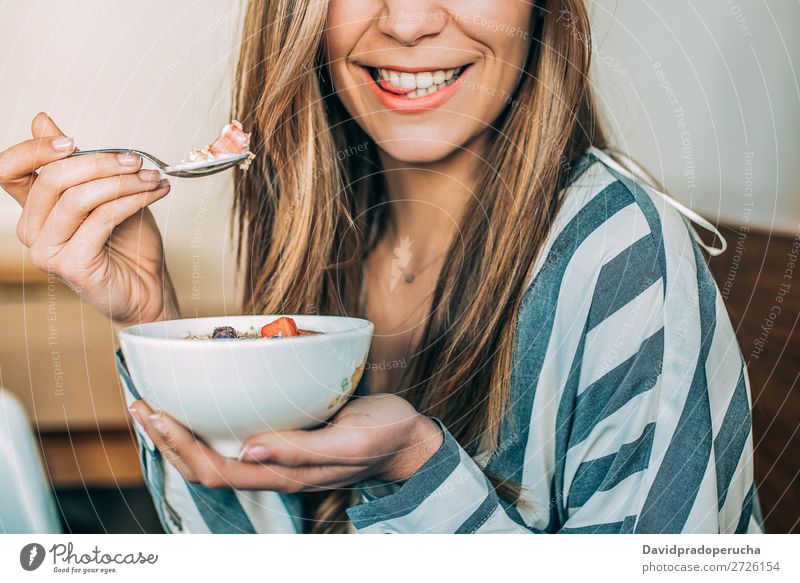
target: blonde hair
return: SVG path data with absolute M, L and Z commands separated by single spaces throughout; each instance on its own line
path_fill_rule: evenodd
M 582 0 L 544 0 L 537 3 L 531 25 L 531 46 L 519 87 L 502 116 L 493 124 L 491 146 L 485 153 L 474 201 L 460 226 L 461 238 L 452 244 L 434 292 L 432 307 L 414 362 L 406 372 L 408 389 L 404 396 L 424 414 L 438 417 L 468 452 L 496 450 L 502 423 L 507 414 L 516 317 L 536 260 L 559 204 L 558 193 L 572 164 L 591 145 L 604 147 L 587 79 L 591 54 L 589 20 Z M 254 313 L 317 313 L 358 315 L 363 260 L 374 243 L 372 226 L 382 224 L 381 203 L 387 197 L 375 144 L 348 115 L 328 80 L 323 47 L 328 3 L 314 0 L 249 0 L 245 17 L 241 52 L 236 75 L 233 110 L 251 134 L 256 157 L 247 173 L 236 172 L 235 213 L 240 265 L 245 272 L 244 308 Z M 359 500 L 352 489 L 307 495 L 311 532 L 346 532 L 350 526 L 344 509 Z M 517 502 L 520 487 L 490 475 L 499 495 Z M 350 147 L 355 154 L 336 156 Z M 445 291 L 459 289 L 458 296 Z

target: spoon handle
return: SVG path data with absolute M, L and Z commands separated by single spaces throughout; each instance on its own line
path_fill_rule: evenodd
M 88 154 L 111 153 L 132 153 L 137 154 L 149 160 L 161 169 L 168 167 L 168 165 L 151 154 L 136 149 L 126 148 L 102 148 L 104 149 L 82 150 L 77 150 L 66 157 L 70 157 Z

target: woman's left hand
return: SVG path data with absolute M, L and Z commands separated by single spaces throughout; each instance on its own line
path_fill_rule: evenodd
M 389 482 L 401 482 L 412 476 L 439 448 L 443 441 L 442 432 L 435 421 L 418 413 L 410 403 L 392 393 L 356 398 L 347 404 L 324 426 L 318 429 L 261 433 L 250 438 L 244 443 L 239 460 L 222 456 L 213 450 L 170 416 L 162 412 L 153 412 L 143 400 L 135 401 L 129 408 L 165 458 L 177 468 L 186 480 L 212 488 L 226 488 L 288 492 L 315 491 L 351 485 L 363 479 L 373 478 Z

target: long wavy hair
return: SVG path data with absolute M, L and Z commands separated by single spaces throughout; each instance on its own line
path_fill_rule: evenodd
M 534 265 L 559 205 L 559 192 L 572 165 L 590 145 L 604 147 L 588 81 L 591 51 L 589 18 L 582 0 L 541 0 L 536 3 L 530 29 L 530 49 L 519 85 L 503 114 L 486 130 L 492 132 L 473 199 L 438 277 L 429 317 L 411 366 L 406 370 L 406 397 L 421 413 L 440 418 L 467 452 L 495 452 L 503 420 L 510 412 L 509 391 L 516 318 Z M 247 5 L 233 95 L 233 113 L 250 133 L 256 157 L 248 171 L 235 174 L 234 222 L 240 267 L 244 273 L 244 310 L 253 313 L 311 313 L 363 315 L 359 300 L 363 264 L 386 217 L 381 210 L 387 195 L 376 144 L 349 116 L 332 87 L 326 65 L 324 47 L 328 1 L 315 0 L 250 0 Z M 305 495 L 308 532 L 347 532 L 353 530 L 344 510 L 359 500 L 353 488 Z M 499 495 L 512 502 L 520 502 L 520 487 L 492 474 L 491 479 Z

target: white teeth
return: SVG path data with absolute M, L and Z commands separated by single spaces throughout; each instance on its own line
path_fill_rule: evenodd
M 457 78 L 457 73 L 463 69 L 460 68 L 446 70 L 424 71 L 416 74 L 388 69 L 377 69 L 377 77 L 396 88 L 403 89 L 408 92 L 402 95 L 407 98 L 412 98 L 421 97 L 436 92 L 453 83 Z
M 432 72 L 421 72 L 416 75 L 416 87 L 419 89 L 426 89 L 434 85 L 434 80 Z
M 400 74 L 400 85 L 403 89 L 410 90 L 417 88 L 416 79 L 415 75 L 408 73 L 404 72 Z

